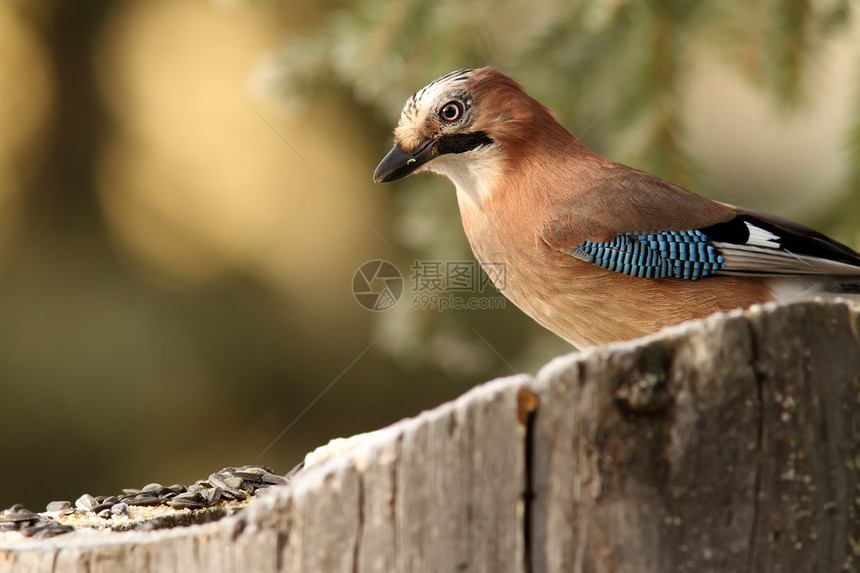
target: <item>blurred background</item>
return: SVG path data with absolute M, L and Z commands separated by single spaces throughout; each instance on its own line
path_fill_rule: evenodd
M 111 493 L 152 482 L 191 483 L 224 466 L 261 462 L 284 474 L 310 449 L 331 438 L 372 430 L 440 403 L 491 377 L 536 369 L 547 359 L 572 349 L 535 325 L 515 308 L 437 312 L 412 308 L 409 270 L 414 261 L 472 261 L 459 221 L 452 185 L 441 178 L 421 177 L 386 186 L 371 184 L 373 168 L 390 146 L 392 129 L 407 96 L 442 73 L 467 66 L 496 65 L 517 79 L 586 144 L 613 159 L 668 177 L 710 197 L 776 213 L 816 227 L 857 248 L 860 238 L 860 35 L 851 1 L 765 0 L 716 2 L 584 0 L 493 1 L 430 0 L 231 0 L 4 0 L 0 7 L 0 508 L 20 501 L 39 511 L 50 500 Z M 373 259 L 389 260 L 402 271 L 406 287 L 401 301 L 389 311 L 371 312 L 358 305 L 351 290 L 356 269 Z

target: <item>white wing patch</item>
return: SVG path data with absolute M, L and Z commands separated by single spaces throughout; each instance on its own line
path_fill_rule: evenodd
M 749 237 L 746 244 L 748 245 L 776 249 L 780 248 L 780 238 L 776 235 L 766 230 L 760 228 L 745 220 L 745 224 L 749 232 Z

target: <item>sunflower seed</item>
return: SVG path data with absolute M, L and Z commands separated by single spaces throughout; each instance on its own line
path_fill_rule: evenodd
M 53 501 L 47 504 L 46 511 L 59 511 L 71 508 L 72 506 L 71 501 Z
M 45 527 L 38 530 L 32 537 L 37 538 L 47 538 L 74 531 L 74 527 L 53 522 L 47 522 Z
M 240 501 L 244 500 L 247 496 L 244 492 L 230 488 L 222 488 L 222 498 L 229 500 L 233 500 Z
M 243 471 L 255 473 L 262 475 L 266 473 L 273 473 L 273 470 L 265 466 L 259 465 L 245 465 L 237 468 L 237 471 Z
M 130 506 L 156 506 L 161 504 L 161 500 L 159 497 L 146 494 L 143 493 L 130 499 L 125 500 L 125 503 Z
M 181 509 L 185 508 L 190 509 L 201 509 L 206 507 L 206 504 L 201 501 L 197 501 L 186 499 L 174 499 L 166 503 L 171 507 Z
M 208 480 L 211 485 L 216 486 L 223 488 L 229 488 L 225 480 L 225 477 L 219 471 L 218 473 L 214 473 L 209 476 Z
M 158 483 L 151 483 L 144 486 L 141 491 L 143 493 L 157 493 L 163 486 Z
M 104 511 L 109 510 L 115 504 L 111 503 L 100 503 L 90 509 L 90 511 L 99 514 Z
M 262 480 L 264 484 L 279 485 L 285 485 L 290 482 L 286 477 L 274 474 L 267 474 L 262 476 Z
M 27 537 L 33 537 L 37 535 L 41 531 L 47 527 L 47 524 L 43 522 L 23 527 L 20 530 L 21 533 Z
M 262 480 L 262 478 L 265 474 L 261 471 L 254 468 L 246 470 L 238 470 L 233 473 L 234 477 L 237 477 L 247 481 L 260 483 Z
M 217 486 L 210 490 L 207 496 L 207 502 L 210 506 L 216 503 L 221 499 L 222 489 Z
M 40 517 L 31 511 L 22 506 L 13 512 L 12 507 L 8 510 L 0 517 L 0 521 L 6 522 L 17 523 L 32 521 L 37 521 Z
M 129 515 L 129 505 L 123 502 L 115 503 L 111 508 L 111 512 L 116 515 L 125 516 Z
M 198 502 L 203 501 L 204 497 L 202 493 L 198 492 L 188 492 L 181 494 L 176 494 L 172 501 L 193 501 Z
M 77 508 L 89 511 L 98 504 L 95 499 L 91 494 L 84 494 L 75 501 L 75 505 Z

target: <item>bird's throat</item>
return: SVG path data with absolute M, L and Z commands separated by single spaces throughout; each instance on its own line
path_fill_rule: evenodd
M 492 195 L 501 170 L 501 162 L 497 151 L 487 147 L 480 147 L 464 153 L 441 155 L 426 165 L 429 170 L 447 177 L 455 184 L 458 195 L 469 201 L 478 209 L 482 209 L 486 202 L 492 200 Z

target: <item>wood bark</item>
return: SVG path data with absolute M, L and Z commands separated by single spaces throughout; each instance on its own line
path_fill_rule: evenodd
M 212 523 L 152 532 L 105 533 L 81 531 L 45 540 L 0 541 L 0 572 L 175 572 L 482 571 L 493 572 L 844 571 L 860 570 L 860 490 L 860 311 L 844 303 L 799 303 L 711 317 L 629 343 L 602 347 L 556 359 L 535 376 L 517 375 L 480 386 L 451 403 L 389 427 L 350 452 L 299 473 L 289 486 L 277 488 L 243 513 Z

